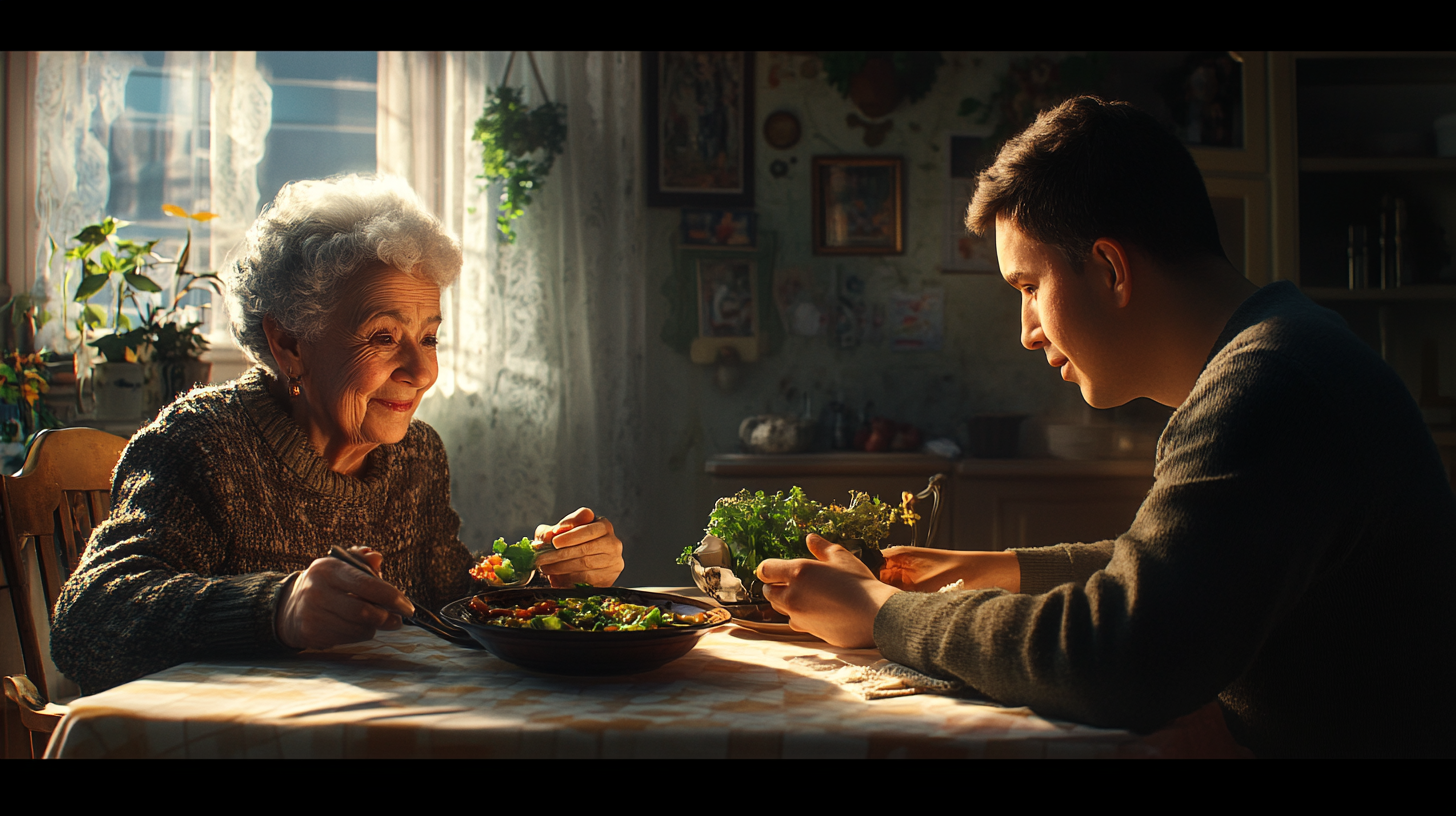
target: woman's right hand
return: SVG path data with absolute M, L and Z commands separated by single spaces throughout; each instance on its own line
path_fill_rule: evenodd
M 1001 588 L 1011 592 L 1019 592 L 1020 582 L 1019 562 L 1013 552 L 956 551 L 918 547 L 904 546 L 888 548 L 882 551 L 885 562 L 879 573 L 880 580 L 903 590 L 919 592 L 935 592 L 947 585 L 962 579 L 965 589 Z
M 371 640 L 378 629 L 392 630 L 401 627 L 401 615 L 413 614 L 413 607 L 405 595 L 395 587 L 340 560 L 326 557 L 313 561 L 308 569 L 293 576 L 279 601 L 275 624 L 279 640 L 289 647 L 300 649 L 325 649 L 340 644 Z M 354 547 L 349 551 L 366 560 L 377 573 L 382 562 L 382 555 L 366 547 Z

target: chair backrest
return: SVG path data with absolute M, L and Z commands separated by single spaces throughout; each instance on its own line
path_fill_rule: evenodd
M 93 529 L 109 516 L 112 473 L 128 440 L 98 430 L 75 428 L 43 431 L 34 439 L 22 470 L 16 476 L 3 476 L 0 495 L 4 517 L 3 564 L 8 581 L 26 673 L 44 695 L 50 696 L 41 626 L 48 628 L 49 619 L 41 620 L 35 602 L 43 596 L 46 615 L 53 610 L 63 583 L 78 564 Z M 42 596 L 33 596 L 29 551 L 33 552 L 41 580 Z

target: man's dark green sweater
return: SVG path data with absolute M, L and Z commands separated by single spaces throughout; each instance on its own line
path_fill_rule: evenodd
M 1456 501 L 1430 433 L 1403 382 L 1336 314 L 1317 306 L 1285 282 L 1254 293 L 1232 316 L 1188 398 L 1174 413 L 1158 445 L 1155 484 L 1128 531 L 1116 540 L 1019 551 L 1022 595 L 993 590 L 935 594 L 899 593 L 884 606 L 875 622 L 875 639 L 886 657 L 934 674 L 954 675 L 995 700 L 1028 705 L 1043 715 L 1148 731 L 1217 698 L 1236 737 L 1261 755 L 1416 755 L 1456 753 L 1446 739 L 1456 727 L 1456 709 L 1450 690 L 1456 663 L 1456 612 L 1450 584 L 1456 579 Z

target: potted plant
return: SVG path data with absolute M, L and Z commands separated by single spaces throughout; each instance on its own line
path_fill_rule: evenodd
M 851 491 L 848 507 L 835 504 L 826 506 L 806 497 L 801 488 L 793 486 L 787 494 L 741 491 L 735 495 L 717 500 L 701 544 L 684 549 L 677 562 L 689 566 L 698 587 L 724 605 L 747 604 L 755 608 L 752 613 L 735 609 L 735 617 L 750 614 L 763 621 L 768 613 L 756 573 L 759 563 L 768 558 L 811 558 L 805 539 L 813 532 L 856 553 L 868 563 L 877 562 L 878 550 L 896 520 L 910 525 L 918 518 L 910 508 L 898 508 L 858 491 Z
M 497 219 L 498 228 L 506 243 L 514 243 L 517 238 L 511 223 L 524 214 L 524 208 L 531 203 L 533 193 L 541 188 L 557 156 L 563 151 L 566 135 L 566 105 L 549 101 L 532 55 L 528 54 L 544 103 L 533 108 L 524 103 L 524 88 L 512 88 L 507 85 L 515 56 L 513 51 L 501 85 L 489 91 L 483 113 L 476 124 L 473 139 L 483 144 L 483 178 L 489 183 L 504 182 Z
M 155 253 L 157 241 L 139 242 L 118 238 L 114 233 L 129 223 L 110 217 L 86 227 L 73 239 L 79 243 L 66 251 L 66 259 L 78 262 L 82 276 L 72 300 L 82 306 L 75 323 L 82 346 L 94 347 L 105 360 L 95 364 L 92 380 L 96 395 L 96 417 L 105 420 L 133 420 L 157 411 L 187 380 L 187 361 L 196 361 L 207 345 L 200 333 L 201 321 L 185 319 L 193 308 L 184 304 L 185 297 L 196 288 L 209 288 L 219 293 L 216 273 L 195 273 L 188 271 L 192 234 L 189 226 L 186 240 L 177 261 L 169 300 L 163 288 L 148 273 L 150 267 L 173 262 Z M 165 205 L 166 215 L 204 222 L 217 216 L 211 213 L 190 214 L 174 205 Z M 110 315 L 90 300 L 109 287 L 114 293 L 115 311 Z M 91 329 L 112 329 L 87 344 L 86 339 Z M 123 307 L 129 302 L 141 321 L 136 326 Z M 169 367 L 182 373 L 172 373 L 170 389 L 164 383 L 164 371 Z M 162 295 L 164 305 L 159 305 L 151 295 Z M 63 283 L 69 289 L 70 268 Z
M 45 352 L 24 353 L 16 349 L 0 354 L 0 460 L 6 473 L 13 473 L 23 465 L 25 447 L 29 439 L 42 429 L 61 427 L 60 423 L 42 398 L 49 389 L 49 370 L 44 358 Z
M 162 404 L 169 404 L 195 384 L 210 382 L 212 362 L 201 359 L 210 345 L 201 330 L 200 307 L 186 304 L 189 294 L 204 289 L 210 290 L 214 295 L 221 295 L 219 276 L 214 272 L 193 272 L 188 269 L 192 236 L 189 224 L 185 243 L 178 260 L 168 306 L 149 315 L 149 325 L 153 327 L 152 342 L 162 373 Z M 211 212 L 188 213 L 175 205 L 164 205 L 163 209 L 166 214 L 203 223 L 217 217 Z

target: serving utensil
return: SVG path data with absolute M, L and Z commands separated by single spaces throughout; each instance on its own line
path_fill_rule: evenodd
M 412 616 L 402 616 L 402 623 L 423 629 L 449 642 L 470 648 L 481 649 L 482 647 L 470 633 L 458 626 L 441 618 L 432 611 L 406 596 L 413 609 Z M 334 544 L 331 548 L 330 556 L 377 578 L 382 578 L 368 563 L 354 554 Z

